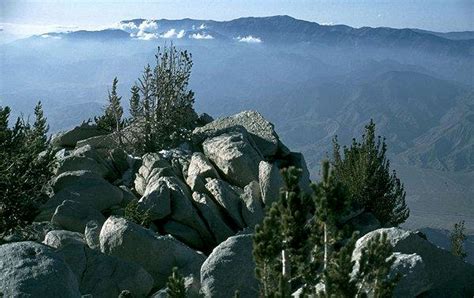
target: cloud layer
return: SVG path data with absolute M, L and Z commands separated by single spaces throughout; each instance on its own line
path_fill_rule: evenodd
M 161 38 L 176 38 L 180 39 L 184 37 L 185 33 L 185 31 L 184 30 L 180 30 L 178 33 L 174 28 L 160 35 Z
M 199 33 L 195 33 L 189 36 L 189 38 L 201 40 L 210 40 L 215 38 L 211 35 L 206 33 L 201 33 L 197 32 Z
M 240 42 L 251 43 L 260 43 L 263 41 L 260 38 L 252 36 L 253 35 L 249 35 L 244 37 L 239 36 L 235 39 Z

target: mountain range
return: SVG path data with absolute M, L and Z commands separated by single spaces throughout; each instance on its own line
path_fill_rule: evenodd
M 415 227 L 429 225 L 435 228 L 449 228 L 455 219 L 465 219 L 468 229 L 474 231 L 474 211 L 466 207 L 474 203 L 474 65 L 474 32 L 435 32 L 417 29 L 369 28 L 354 28 L 343 25 L 322 25 L 285 16 L 244 18 L 228 21 L 196 20 L 151 20 L 141 19 L 125 20 L 108 29 L 93 31 L 52 32 L 0 45 L 2 56 L 0 75 L 0 105 L 10 105 L 17 114 L 29 115 L 36 101 L 42 100 L 53 132 L 69 128 L 101 112 L 113 78 L 119 78 L 119 92 L 127 107 L 130 89 L 147 63 L 153 64 L 157 47 L 172 43 L 192 53 L 194 64 L 190 87 L 196 92 L 196 110 L 218 117 L 250 109 L 258 110 L 275 124 L 282 139 L 292 148 L 302 151 L 314 178 L 318 176 L 320 162 L 331 150 L 331 141 L 336 134 L 343 144 L 349 144 L 352 138 L 361 134 L 364 126 L 371 118 L 377 123 L 377 132 L 387 138 L 392 164 L 406 182 L 410 207 L 415 210 L 408 224 Z M 436 223 L 430 222 L 439 208 L 446 210 Z M 438 187 L 447 183 L 450 187 Z

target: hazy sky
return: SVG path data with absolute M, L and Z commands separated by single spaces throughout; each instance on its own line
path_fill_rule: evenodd
M 0 0 L 0 26 L 3 30 L 3 35 L 24 35 L 79 28 L 89 29 L 107 27 L 123 19 L 140 18 L 167 18 L 171 19 L 188 18 L 227 20 L 245 16 L 289 15 L 298 18 L 328 24 L 345 24 L 356 27 L 367 26 L 375 27 L 384 26 L 399 28 L 419 28 L 438 31 L 453 31 L 474 30 L 474 0 L 286 0 L 201 0 L 140 0 L 136 1 L 124 0 L 112 0 L 106 1 L 88 0 Z

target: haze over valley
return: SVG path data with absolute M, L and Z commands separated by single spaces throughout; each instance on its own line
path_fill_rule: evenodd
M 304 154 L 313 178 L 318 178 L 320 162 L 331 150 L 332 138 L 336 135 L 343 144 L 349 144 L 352 138 L 361 134 L 364 126 L 372 118 L 377 125 L 377 133 L 386 137 L 392 163 L 406 185 L 411 214 L 406 226 L 415 227 L 450 228 L 453 222 L 464 219 L 470 232 L 474 231 L 474 33 L 469 31 L 461 33 L 444 33 L 415 29 L 369 28 L 354 28 L 343 25 L 323 25 L 286 16 L 273 16 L 220 21 L 185 19 L 179 20 L 153 20 L 141 19 L 123 20 L 112 28 L 96 31 L 49 32 L 0 45 L 2 68 L 0 72 L 0 105 L 9 105 L 16 115 L 29 113 L 38 100 L 42 100 L 52 133 L 68 129 L 87 119 L 101 113 L 113 78 L 117 76 L 119 80 L 118 91 L 127 106 L 131 88 L 147 63 L 153 64 L 156 47 L 173 44 L 192 53 L 194 65 L 190 86 L 196 94 L 196 109 L 217 118 L 245 110 L 257 110 L 274 123 L 281 138 L 288 145 Z

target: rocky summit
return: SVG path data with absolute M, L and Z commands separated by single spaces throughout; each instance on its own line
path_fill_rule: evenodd
M 194 130 L 191 141 L 177 148 L 138 156 L 130 155 L 113 142 L 113 136 L 104 134 L 92 125 L 84 124 L 54 137 L 53 143 L 59 150 L 57 154 L 59 162 L 52 182 L 50 198 L 42 207 L 32 226 L 34 241 L 21 241 L 23 236 L 13 235 L 0 248 L 0 292 L 7 297 L 166 297 L 166 282 L 175 266 L 184 278 L 187 297 L 232 297 L 237 289 L 242 297 L 259 297 L 259 284 L 254 275 L 255 267 L 252 255 L 252 236 L 254 226 L 262 221 L 267 207 L 277 200 L 283 180 L 279 170 L 292 165 L 301 169 L 300 187 L 309 191 L 309 175 L 304 158 L 300 153 L 292 152 L 281 142 L 272 124 L 256 112 L 246 111 L 229 117 L 215 120 Z M 373 236 L 385 232 L 392 245 L 396 259 L 391 274 L 400 274 L 401 278 L 395 290 L 396 297 L 414 297 L 420 295 L 431 297 L 461 296 L 474 293 L 474 267 L 430 243 L 423 234 L 395 228 L 383 229 L 371 213 L 360 210 L 347 218 L 364 234 L 358 241 L 352 257 L 357 264 L 360 252 Z M 124 217 L 130 202 L 136 202 L 137 210 L 145 211 L 150 221 L 149 229 Z

